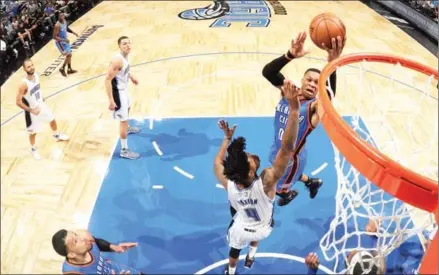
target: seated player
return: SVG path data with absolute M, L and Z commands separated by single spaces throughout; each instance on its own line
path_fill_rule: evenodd
M 316 196 L 320 187 L 324 183 L 321 179 L 309 177 L 303 173 L 306 163 L 307 158 L 306 141 L 307 136 L 316 128 L 319 122 L 319 118 L 317 114 L 317 109 L 318 101 L 315 96 L 318 94 L 318 83 L 320 75 L 320 70 L 313 68 L 308 68 L 301 80 L 300 97 L 301 104 L 299 122 L 299 134 L 297 140 L 295 152 L 291 155 L 291 161 L 284 175 L 277 184 L 277 194 L 280 198 L 277 205 L 282 206 L 286 205 L 298 195 L 297 191 L 291 189 L 292 185 L 299 180 L 303 182 L 309 191 L 312 199 Z M 273 60 L 264 67 L 262 72 L 264 77 L 274 86 L 280 89 L 284 83 L 285 78 L 280 71 L 284 66 L 292 60 L 302 57 L 310 52 L 304 49 L 304 44 L 307 36 L 306 32 L 300 32 L 295 40 L 293 39 L 290 49 L 286 54 Z M 281 99 L 276 108 L 274 126 L 274 139 L 270 151 L 269 160 L 271 164 L 279 149 L 285 129 L 286 121 L 289 111 L 288 104 L 284 99 L 282 89 L 281 92 Z M 346 39 L 342 40 L 339 36 L 337 40 L 333 39 L 331 49 L 324 47 L 328 54 L 328 62 L 334 60 L 340 56 L 345 45 Z M 330 77 L 330 86 L 335 96 L 336 86 L 336 73 L 334 72 Z
M 122 253 L 133 247 L 137 247 L 137 243 L 128 243 L 112 244 L 105 240 L 93 237 L 88 231 L 84 230 L 68 231 L 64 229 L 61 229 L 52 236 L 52 244 L 55 251 L 66 259 L 65 260 L 62 269 L 63 274 L 143 274 L 136 270 L 105 259 L 102 256 L 101 252 L 113 252 Z

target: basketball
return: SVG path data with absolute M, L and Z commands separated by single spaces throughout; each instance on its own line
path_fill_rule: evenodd
M 310 24 L 309 31 L 310 36 L 315 45 L 322 49 L 323 49 L 322 44 L 323 42 L 327 48 L 332 48 L 332 41 L 331 43 L 332 38 L 337 38 L 339 35 L 343 40 L 346 35 L 346 29 L 344 24 L 340 18 L 335 15 L 331 13 L 322 13 L 313 18 Z

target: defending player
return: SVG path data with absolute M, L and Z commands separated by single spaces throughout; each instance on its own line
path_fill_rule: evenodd
M 29 139 L 31 146 L 32 154 L 37 161 L 41 158 L 35 146 L 36 138 L 36 134 L 41 131 L 44 123 L 50 123 L 50 126 L 53 131 L 53 137 L 58 141 L 67 141 L 70 137 L 58 132 L 57 123 L 53 114 L 49 107 L 44 102 L 39 80 L 39 76 L 35 72 L 35 68 L 33 63 L 30 59 L 26 59 L 23 63 L 23 68 L 27 75 L 19 85 L 16 97 L 16 105 L 24 110 L 26 126 L 29 133 Z
M 287 171 L 279 181 L 277 185 L 277 195 L 280 197 L 277 205 L 282 206 L 286 205 L 298 195 L 297 191 L 291 189 L 292 185 L 299 180 L 303 182 L 310 192 L 310 197 L 313 198 L 317 195 L 318 190 L 323 183 L 321 179 L 309 177 L 303 173 L 306 163 L 307 158 L 306 141 L 307 136 L 315 129 L 319 122 L 319 118 L 317 114 L 317 103 L 316 96 L 318 92 L 318 82 L 320 74 L 320 70 L 313 68 L 307 70 L 302 78 L 299 97 L 300 101 L 299 132 L 295 151 L 293 153 Z M 263 69 L 263 76 L 273 85 L 279 89 L 283 84 L 286 78 L 279 72 L 284 66 L 292 60 L 302 57 L 310 52 L 304 49 L 304 44 L 307 36 L 306 32 L 300 32 L 295 40 L 292 41 L 291 46 L 288 52 L 280 57 L 275 59 L 266 65 Z M 288 104 L 285 99 L 283 93 L 280 93 L 282 97 L 276 108 L 274 126 L 275 130 L 274 135 L 274 140 L 270 150 L 269 161 L 272 163 L 281 145 L 283 136 L 285 133 L 286 118 L 289 110 Z M 332 61 L 340 56 L 345 45 L 345 41 L 338 37 L 337 42 L 334 38 L 332 41 L 332 49 L 325 47 L 325 49 L 328 53 L 328 62 Z M 336 75 L 334 71 L 330 78 L 330 85 L 335 95 L 336 85 Z
M 131 51 L 131 46 L 130 39 L 124 35 L 118 39 L 118 44 L 120 51 L 111 61 L 105 80 L 105 85 L 106 91 L 109 101 L 109 109 L 113 111 L 114 119 L 120 120 L 120 128 L 121 150 L 120 155 L 122 158 L 133 159 L 139 158 L 139 154 L 129 150 L 128 147 L 127 134 L 135 134 L 141 131 L 137 127 L 129 126 L 128 121 L 131 102 L 128 90 L 129 79 L 135 85 L 139 84 L 137 80 L 130 72 L 130 65 L 128 60 L 128 56 Z
M 240 252 L 244 248 L 250 244 L 249 251 L 245 263 L 246 268 L 251 268 L 254 262 L 254 258 L 259 241 L 271 235 L 273 224 L 273 206 L 276 190 L 276 184 L 280 177 L 284 174 L 291 155 L 295 148 L 298 130 L 299 109 L 298 90 L 290 81 L 286 81 L 282 89 L 290 108 L 286 130 L 281 146 L 273 162 L 273 166 L 264 169 L 259 177 L 257 173 L 260 163 L 259 158 L 245 151 L 246 147 L 245 138 L 239 137 L 231 142 L 236 125 L 230 130 L 227 122 L 222 120 L 218 123 L 225 136 L 214 162 L 214 171 L 217 178 L 227 191 L 230 205 L 236 212 L 229 227 L 227 235 L 230 247 L 229 258 L 229 263 L 225 270 L 225 274 L 235 274 Z M 226 150 L 228 154 L 225 158 Z
M 98 238 L 93 237 L 88 231 L 84 230 L 68 231 L 64 229 L 61 229 L 52 236 L 52 246 L 57 253 L 65 258 L 62 269 L 63 274 L 142 274 L 142 273 L 134 269 L 120 265 L 120 264 L 104 259 L 101 252 L 112 252 L 123 253 L 129 249 L 137 246 L 137 243 L 121 243 L 117 245 L 109 243 L 108 241 Z
M 67 74 L 71 74 L 78 72 L 72 69 L 71 64 L 72 52 L 69 40 L 67 34 L 67 32 L 71 33 L 78 37 L 78 34 L 69 28 L 65 19 L 65 15 L 62 11 L 58 15 L 58 21 L 55 25 L 53 33 L 53 38 L 57 47 L 61 54 L 65 56 L 65 60 L 62 67 L 60 71 L 63 76 L 67 76 L 65 70 L 66 63 L 68 66 Z

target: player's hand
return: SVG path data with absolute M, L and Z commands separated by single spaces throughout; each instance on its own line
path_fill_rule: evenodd
M 237 125 L 235 125 L 230 129 L 227 121 L 223 120 L 220 120 L 218 123 L 219 126 L 221 130 L 223 130 L 225 137 L 231 139 L 233 135 Z
M 30 112 L 35 115 L 37 115 L 35 116 L 39 115 L 40 111 L 40 108 L 38 107 L 37 107 L 33 109 L 32 108 Z
M 135 247 L 139 244 L 137 243 L 121 243 L 117 245 L 110 245 L 110 248 L 115 252 L 122 253 L 126 251 L 131 248 Z
M 291 109 L 293 110 L 297 110 L 300 108 L 300 104 L 298 96 L 299 95 L 300 89 L 295 86 L 291 80 L 287 80 L 281 88 L 281 90 L 285 98 L 288 102 Z
M 117 106 L 114 101 L 111 101 L 109 105 L 109 110 L 114 111 Z
M 305 263 L 309 268 L 313 269 L 317 269 L 319 265 L 319 260 L 317 255 L 315 254 L 317 253 L 309 253 L 305 259 Z
M 339 36 L 336 38 L 338 39 L 332 38 L 331 43 L 332 41 L 332 47 L 331 49 L 327 47 L 323 42 L 322 44 L 322 48 L 326 51 L 328 52 L 328 62 L 330 62 L 338 58 L 341 54 L 345 46 L 346 42 L 346 35 L 344 39 L 343 39 Z
M 131 76 L 130 77 L 130 78 L 132 82 L 134 85 L 138 85 L 138 81 L 135 77 Z
M 296 38 L 292 40 L 290 49 L 289 50 L 292 55 L 296 58 L 298 58 L 302 57 L 307 54 L 311 52 L 309 51 L 304 49 L 304 45 L 307 35 L 307 34 L 304 30 L 303 32 L 299 32 L 299 33 Z

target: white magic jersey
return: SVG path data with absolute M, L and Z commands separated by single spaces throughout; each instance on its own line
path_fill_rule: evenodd
M 117 83 L 117 88 L 120 90 L 125 90 L 128 86 L 129 77 L 130 73 L 130 66 L 127 58 L 123 57 L 124 56 L 120 53 L 117 53 L 116 56 L 117 57 L 122 59 L 123 61 L 122 69 L 116 74 L 115 79 Z
M 274 198 L 272 201 L 265 193 L 263 187 L 262 179 L 258 178 L 253 182 L 251 186 L 245 189 L 239 190 L 234 182 L 228 180 L 228 199 L 230 204 L 237 212 L 234 217 L 234 221 L 249 228 L 255 228 L 270 225 L 272 221 Z
M 34 80 L 32 81 L 24 77 L 24 81 L 27 86 L 27 90 L 26 94 L 23 95 L 23 97 L 29 104 L 29 108 L 33 109 L 39 105 L 39 103 L 43 101 L 42 94 L 40 88 L 39 78 L 37 74 L 38 73 L 34 73 Z

